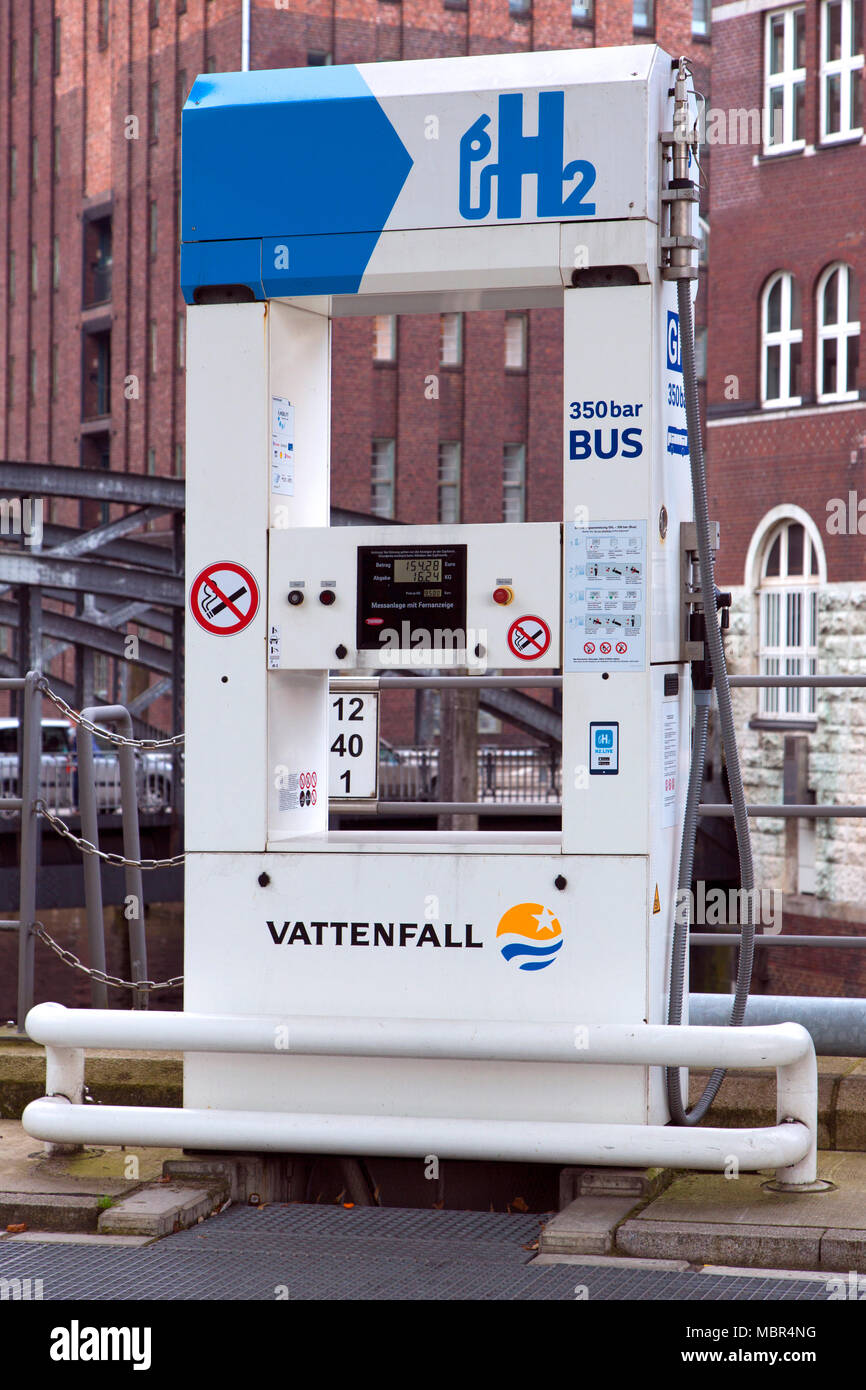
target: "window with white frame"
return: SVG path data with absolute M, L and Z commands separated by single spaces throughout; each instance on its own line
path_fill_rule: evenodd
M 695 360 L 697 380 L 705 383 L 707 374 L 707 326 L 702 326 L 695 329 Z
M 761 392 L 762 405 L 771 407 L 800 405 L 800 375 L 802 344 L 802 325 L 799 289 L 793 276 L 787 272 L 776 272 L 766 284 L 761 300 L 762 331 Z
M 701 217 L 698 218 L 698 238 L 700 243 L 699 252 L 699 265 L 703 267 L 708 265 L 709 251 L 710 226 L 708 221 Z
M 527 346 L 528 326 L 526 314 L 522 313 L 510 314 L 505 315 L 505 368 L 513 370 L 525 370 L 527 363 Z
M 443 524 L 460 522 L 461 445 L 459 441 L 440 441 L 438 452 L 438 521 Z
M 109 656 L 96 651 L 93 658 L 93 679 L 94 695 L 101 699 L 107 699 L 109 695 Z
M 805 143 L 805 64 L 806 40 L 805 6 L 769 13 L 766 18 L 765 43 L 765 122 L 764 151 L 783 152 L 804 148 Z
M 852 400 L 858 398 L 857 381 L 860 326 L 856 278 L 849 266 L 838 264 L 827 268 L 820 278 L 817 291 L 817 399 L 822 402 Z
M 593 14 L 593 0 L 572 0 L 571 8 L 572 16 L 572 20 L 580 22 L 587 22 L 592 20 Z
M 821 6 L 820 41 L 820 129 L 822 142 L 829 142 L 861 136 L 863 132 L 862 104 L 863 38 L 863 0 L 826 0 Z
M 396 357 L 396 315 L 375 315 L 373 320 L 374 334 L 373 356 L 375 361 L 394 361 Z
M 633 29 L 640 32 L 651 31 L 654 26 L 654 0 L 634 0 L 633 7 Z
M 692 7 L 692 35 L 708 38 L 710 32 L 711 14 L 711 7 L 710 0 L 693 0 Z
M 463 352 L 463 313 L 444 313 L 440 315 L 440 364 L 448 366 L 458 366 L 462 364 Z
M 503 501 L 502 518 L 504 522 L 523 522 L 525 518 L 525 445 L 521 443 L 506 443 L 503 450 Z
M 375 516 L 394 517 L 395 477 L 395 440 L 391 438 L 377 438 L 372 440 L 371 467 L 371 511 Z
M 819 563 L 813 539 L 801 521 L 787 520 L 776 526 L 768 536 L 763 549 L 758 593 L 759 611 L 759 658 L 761 675 L 816 675 L 818 651 L 818 609 Z M 759 708 L 762 716 L 784 720 L 815 718 L 815 689 L 787 687 L 761 689 Z

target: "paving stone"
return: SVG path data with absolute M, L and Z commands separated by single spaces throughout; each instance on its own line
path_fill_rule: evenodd
M 195 1186 L 182 1182 L 170 1183 L 159 1182 L 142 1188 L 136 1192 L 120 1198 L 114 1205 L 100 1215 L 98 1225 L 99 1234 L 136 1234 L 157 1237 L 193 1226 L 202 1218 L 209 1216 L 227 1197 L 226 1186 Z
M 578 1198 L 549 1222 L 542 1230 L 539 1239 L 539 1252 L 545 1254 L 608 1254 L 614 1249 L 614 1233 L 617 1225 L 627 1217 L 637 1204 L 635 1197 L 605 1197 L 586 1196 Z

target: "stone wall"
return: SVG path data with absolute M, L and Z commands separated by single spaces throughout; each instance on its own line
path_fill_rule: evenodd
M 815 729 L 809 731 L 809 787 L 818 803 L 866 804 L 866 689 L 819 689 L 816 702 Z M 866 823 L 862 819 L 816 820 L 816 902 L 837 908 L 841 904 L 862 905 L 862 918 L 866 922 Z M 866 675 L 866 587 L 842 582 L 823 586 L 819 601 L 819 671 L 823 674 Z M 780 802 L 783 798 L 784 734 L 798 731 L 790 720 L 777 731 L 749 727 L 758 712 L 758 691 L 734 690 L 734 706 L 747 800 L 751 802 Z M 791 890 L 790 875 L 786 882 L 786 857 L 790 860 L 790 840 L 784 820 L 753 820 L 756 882 L 763 887 Z M 756 631 L 752 594 L 743 587 L 733 590 L 733 605 L 726 649 L 730 674 L 751 674 L 758 670 Z

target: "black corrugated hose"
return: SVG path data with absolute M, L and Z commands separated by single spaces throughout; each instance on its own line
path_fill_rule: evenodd
M 737 976 L 730 1021 L 731 1026 L 743 1025 L 750 986 L 754 951 L 754 875 L 750 831 L 737 745 L 730 688 L 715 599 L 716 594 L 705 468 L 699 416 L 690 280 L 679 279 L 677 290 L 689 448 L 705 632 L 717 694 L 721 733 L 732 800 L 740 871 L 740 883 L 746 897 L 746 914 L 742 924 Z M 695 728 L 678 877 L 678 904 L 674 920 L 668 1024 L 682 1023 L 686 955 L 691 914 L 682 907 L 691 901 L 691 885 L 697 828 L 697 813 L 703 779 L 711 691 L 695 691 Z M 666 1091 L 673 1125 L 696 1126 L 711 1107 L 726 1074 L 723 1068 L 714 1069 L 703 1093 L 690 1112 L 683 1102 L 679 1068 L 665 1068 Z

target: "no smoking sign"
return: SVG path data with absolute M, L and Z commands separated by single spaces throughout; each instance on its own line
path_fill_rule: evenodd
M 535 615 L 526 615 L 514 620 L 509 629 L 507 639 L 509 648 L 514 655 L 523 660 L 534 660 L 543 656 L 550 646 L 551 636 L 550 628 L 544 620 Z
M 250 571 L 238 563 L 226 561 L 211 563 L 199 572 L 192 584 L 190 592 L 190 609 L 198 624 L 205 630 L 215 635 L 230 635 L 243 631 L 254 619 L 258 610 L 260 597 L 258 584 Z

